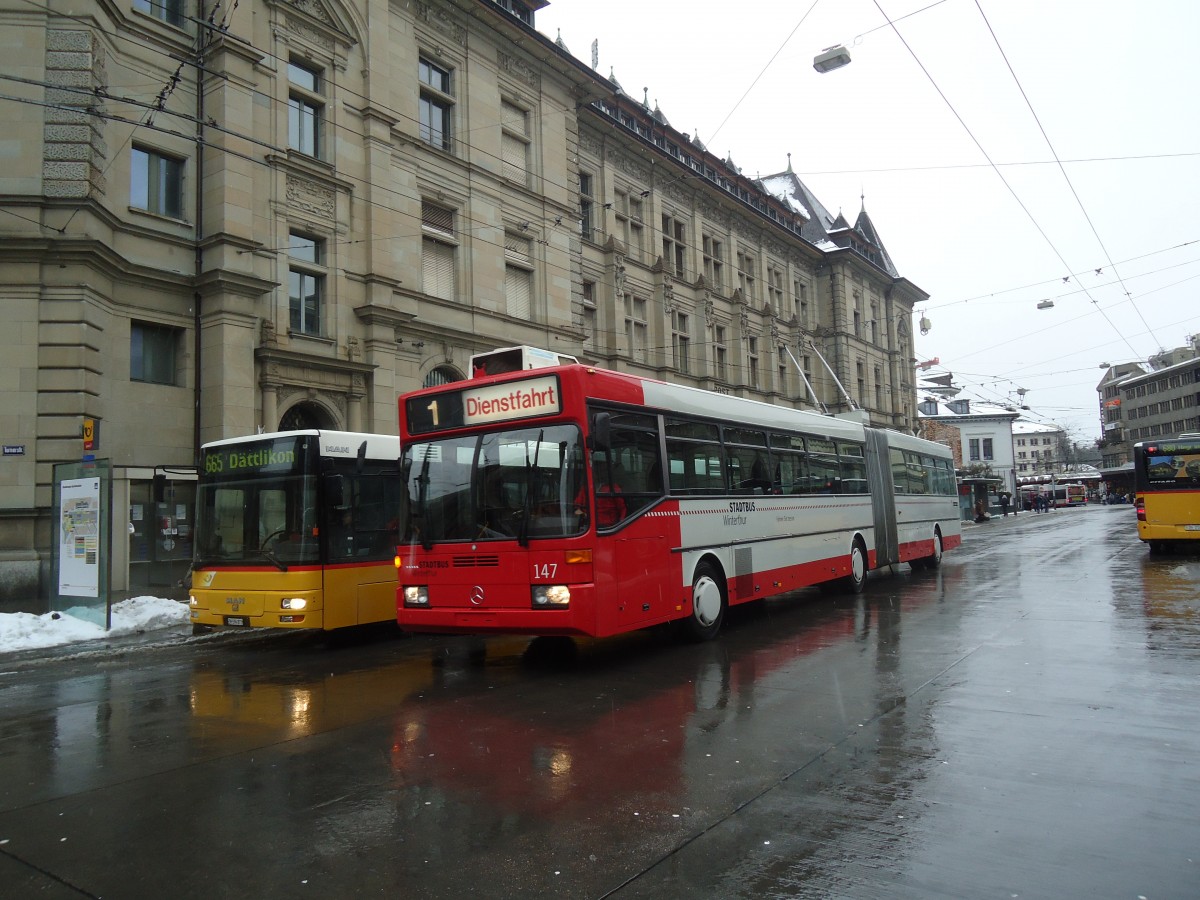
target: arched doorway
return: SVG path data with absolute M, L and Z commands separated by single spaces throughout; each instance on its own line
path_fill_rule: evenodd
M 458 370 L 451 366 L 447 365 L 443 365 L 435 368 L 426 374 L 423 380 L 422 387 L 433 387 L 463 380 L 463 376 Z
M 279 431 L 286 431 L 310 429 L 335 429 L 337 425 L 329 414 L 318 404 L 310 402 L 303 402 L 289 408 L 280 419 Z

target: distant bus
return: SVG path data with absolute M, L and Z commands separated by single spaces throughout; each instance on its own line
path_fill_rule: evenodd
M 395 569 L 393 563 L 397 534 L 396 514 L 402 488 L 397 467 L 399 440 L 394 436 L 311 430 L 245 436 L 212 442 L 202 446 L 190 609 L 191 621 L 200 631 L 213 626 L 239 628 L 254 626 L 327 630 L 395 619 Z
M 1200 540 L 1200 435 L 1188 434 L 1178 438 L 1141 442 L 1134 445 L 1134 492 L 1139 538 L 1148 544 L 1152 553 L 1185 543 Z
M 1032 483 L 1026 482 L 1018 486 L 1022 509 L 1027 502 L 1032 503 L 1036 498 L 1045 497 L 1048 505 L 1055 508 L 1073 507 L 1086 505 L 1088 501 L 1088 487 L 1081 478 L 1079 482 L 1053 481 Z
M 939 565 L 943 552 L 962 541 L 951 450 L 944 446 L 851 421 L 575 364 L 512 371 L 419 391 L 399 398 L 403 492 L 397 609 L 399 625 L 413 631 L 605 636 L 674 621 L 696 640 L 715 637 L 729 607 L 816 584 L 833 583 L 849 591 L 861 591 L 868 570 L 908 561 L 915 569 Z

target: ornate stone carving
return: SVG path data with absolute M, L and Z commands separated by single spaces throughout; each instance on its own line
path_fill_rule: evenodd
M 288 175 L 285 192 L 288 206 L 332 220 L 335 214 L 336 204 L 335 192 L 330 188 L 315 182 Z
M 522 59 L 510 55 L 502 51 L 498 51 L 498 63 L 501 70 L 519 79 L 540 92 L 541 88 L 541 75 Z
M 687 206 L 691 204 L 691 198 L 688 192 L 677 182 L 671 181 L 658 188 L 660 193 L 682 205 Z
M 598 158 L 601 156 L 603 148 L 602 143 L 599 138 L 589 132 L 581 132 L 579 136 L 579 147 L 582 152 L 587 153 Z
M 650 178 L 650 170 L 629 156 L 614 149 L 610 149 L 607 154 L 609 162 L 619 171 L 644 184 L 648 183 Z
M 330 51 L 334 50 L 334 43 L 327 33 L 313 27 L 298 17 L 289 15 L 285 19 L 287 31 L 324 50 Z
M 445 9 L 433 7 L 425 3 L 416 3 L 416 9 L 417 17 L 432 28 L 444 35 L 461 47 L 466 47 L 467 29 L 447 13 Z
M 328 11 L 319 0 L 290 0 L 292 6 L 298 11 L 303 12 L 326 25 L 332 27 L 336 27 Z

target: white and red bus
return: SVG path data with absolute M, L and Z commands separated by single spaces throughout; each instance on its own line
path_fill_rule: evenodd
M 414 631 L 606 636 L 675 620 L 695 640 L 716 636 L 729 606 L 830 582 L 860 592 L 868 570 L 906 561 L 915 568 L 939 566 L 942 552 L 962 542 L 951 452 L 942 445 L 851 421 L 577 364 L 566 364 L 499 374 L 417 391 L 399 398 L 401 469 L 408 488 L 401 495 L 397 614 L 400 626 Z

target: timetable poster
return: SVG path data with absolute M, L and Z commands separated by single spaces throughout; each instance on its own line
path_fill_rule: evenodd
M 60 540 L 59 593 L 64 596 L 99 597 L 100 478 L 83 478 L 60 482 Z

